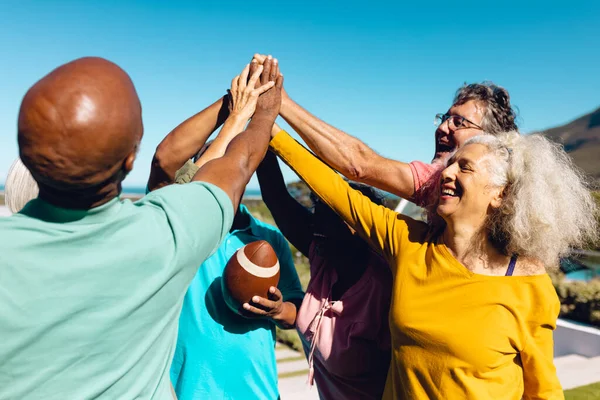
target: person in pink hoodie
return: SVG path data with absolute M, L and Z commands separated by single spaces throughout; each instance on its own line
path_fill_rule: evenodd
M 321 399 L 380 399 L 383 392 L 391 355 L 388 316 L 391 294 L 392 275 L 385 261 L 371 250 L 365 241 L 360 238 L 327 206 L 314 198 L 314 213 L 297 202 L 287 190 L 275 155 L 269 151 L 257 171 L 263 199 L 270 210 L 279 229 L 294 246 L 309 259 L 311 275 L 305 297 L 297 315 L 296 325 L 309 363 L 309 384 L 315 382 Z M 352 184 L 379 205 L 382 199 L 371 187 L 359 184 Z

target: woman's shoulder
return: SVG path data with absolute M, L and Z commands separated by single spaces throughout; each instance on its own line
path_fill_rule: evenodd
M 529 320 L 555 320 L 558 315 L 560 308 L 560 301 L 551 279 L 547 272 L 546 266 L 538 260 L 525 257 L 521 257 L 518 261 L 513 275 L 514 279 L 509 277 L 510 282 L 515 284 L 514 289 L 518 288 L 519 303 L 523 304 Z
M 514 271 L 513 276 L 542 276 L 547 274 L 547 270 L 545 264 L 538 260 L 528 257 L 521 256 L 517 260 Z

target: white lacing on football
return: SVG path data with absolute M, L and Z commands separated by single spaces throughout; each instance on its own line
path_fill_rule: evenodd
M 248 259 L 243 248 L 237 252 L 237 260 L 240 265 L 249 273 L 257 277 L 262 278 L 269 278 L 277 274 L 280 268 L 278 260 L 273 267 L 262 267 L 257 265 Z

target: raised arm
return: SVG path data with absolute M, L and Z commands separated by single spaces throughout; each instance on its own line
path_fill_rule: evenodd
M 222 157 L 214 159 L 203 165 L 193 177 L 192 181 L 204 181 L 220 187 L 231 199 L 234 207 L 237 211 L 241 197 L 248 182 L 264 156 L 267 150 L 273 124 L 278 114 L 281 103 L 281 93 L 283 82 L 283 76 L 276 76 L 277 68 L 273 68 L 273 61 L 269 58 L 264 64 L 264 68 L 261 77 L 261 85 L 265 85 L 270 81 L 276 82 L 274 87 L 258 97 L 255 113 L 246 130 L 238 135 L 231 141 Z
M 240 75 L 233 78 L 231 85 L 229 104 L 229 116 L 225 122 L 219 134 L 197 161 L 195 163 L 197 167 L 201 167 L 208 162 L 212 160 L 223 156 L 228 146 L 235 136 L 244 130 L 245 126 L 256 110 L 257 101 L 259 96 L 273 86 L 276 82 L 270 81 L 263 85 L 256 86 L 264 67 L 253 60 L 253 62 L 245 67 Z M 279 76 L 278 63 L 274 63 L 275 76 Z
M 313 235 L 312 222 L 313 214 L 293 198 L 287 190 L 276 156 L 273 152 L 269 151 L 257 169 L 257 175 L 261 190 L 262 198 L 272 214 L 277 226 L 286 238 L 304 255 L 308 257 L 310 244 L 313 239 Z M 277 133 L 282 129 L 276 124 L 273 125 L 273 134 Z
M 184 164 L 188 160 L 201 148 L 211 134 L 219 127 L 228 116 L 228 103 L 227 96 L 224 96 L 208 107 L 183 122 L 170 132 L 158 146 L 155 153 L 152 161 L 150 175 L 148 183 L 148 190 L 151 191 L 173 183 L 175 178 L 175 174 Z
M 316 117 L 295 102 L 283 90 L 280 114 L 318 156 L 349 179 L 367 184 L 408 199 L 413 197 L 415 186 L 410 164 L 382 157 L 360 140 L 340 130 Z M 265 57 L 257 54 L 253 57 L 260 63 Z
M 389 260 L 397 255 L 400 240 L 406 232 L 407 219 L 384 207 L 377 205 L 359 191 L 352 189 L 346 181 L 292 138 L 285 131 L 281 131 L 271 140 L 271 147 L 281 159 L 294 170 L 316 195 L 320 198 L 348 224 Z

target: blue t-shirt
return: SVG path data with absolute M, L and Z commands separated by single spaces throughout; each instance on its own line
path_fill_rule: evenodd
M 243 204 L 238 212 L 249 215 L 250 224 L 247 228 L 229 233 L 217 251 L 200 266 L 185 296 L 179 323 L 179 331 L 176 349 L 171 369 L 171 379 L 179 400 L 198 399 L 278 399 L 277 373 L 275 355 L 275 324 L 267 319 L 250 319 L 239 316 L 230 310 L 224 301 L 221 289 L 221 277 L 229 258 L 244 245 L 257 240 L 266 240 L 274 249 L 280 261 L 280 281 L 278 285 L 285 301 L 303 298 L 303 293 L 287 241 L 277 229 L 253 218 Z

